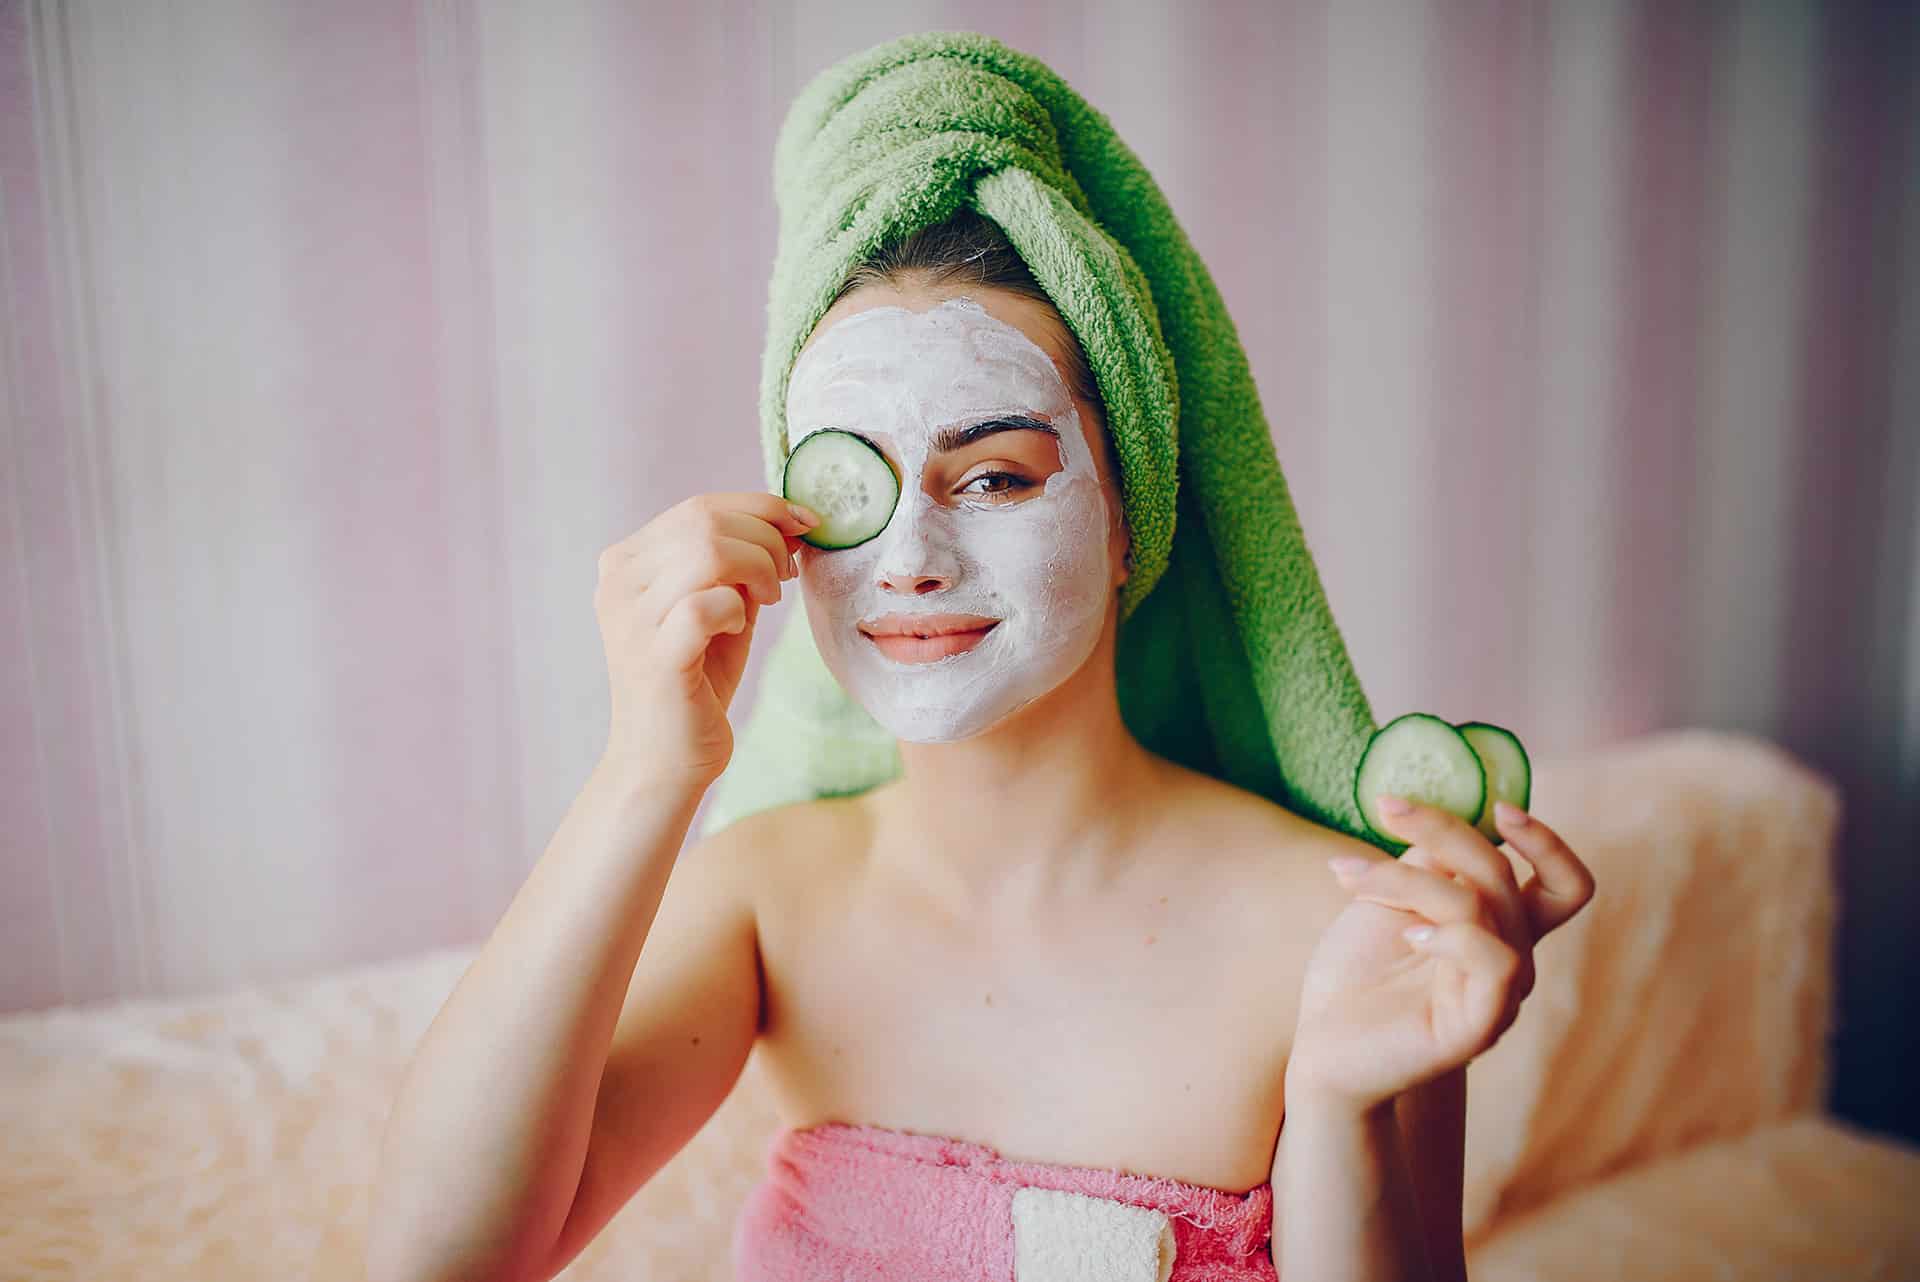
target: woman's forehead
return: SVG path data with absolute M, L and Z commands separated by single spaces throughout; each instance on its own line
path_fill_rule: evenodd
M 1059 414 L 1071 406 L 1071 396 L 1054 357 L 1016 326 L 992 315 L 971 300 L 953 300 L 936 307 L 917 309 L 881 304 L 842 317 L 815 338 L 796 363 L 788 387 L 789 406 L 818 409 L 832 406 L 847 412 L 906 400 L 957 414 L 1022 410 Z
M 803 349 L 814 343 L 843 320 L 867 311 L 890 307 L 921 314 L 938 308 L 959 307 L 975 309 L 1017 329 L 1039 343 L 1051 338 L 1057 315 L 1048 304 L 1014 291 L 990 286 L 959 282 L 933 283 L 917 280 L 869 282 L 840 297 L 817 322 Z

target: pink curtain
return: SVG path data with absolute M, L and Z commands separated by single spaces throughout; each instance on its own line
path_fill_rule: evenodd
M 1846 787 L 1843 1085 L 1862 1114 L 1914 1108 L 1896 1076 L 1918 1048 L 1900 999 L 1916 976 L 1915 794 L 1920 793 L 1920 429 L 1920 151 L 1913 20 L 1892 4 L 1522 2 L 1091 4 L 508 3 L 502 0 L 71 4 L 0 0 L 0 419 L 6 427 L 0 633 L 0 1010 L 227 987 L 483 937 L 521 883 L 603 742 L 607 686 L 591 602 L 597 552 L 693 491 L 762 486 L 753 412 L 773 226 L 768 170 L 774 130 L 800 83 L 844 54 L 913 29 L 980 28 L 1044 58 L 1111 116 L 1165 187 L 1238 318 L 1309 539 L 1374 707 L 1508 723 L 1544 756 L 1672 725 L 1712 725 L 1770 737 Z

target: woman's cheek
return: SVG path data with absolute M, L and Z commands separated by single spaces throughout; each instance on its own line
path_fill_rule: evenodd
M 829 605 L 850 595 L 861 576 L 859 548 L 850 548 L 830 552 L 807 545 L 799 554 L 799 581 L 808 597 Z
M 1103 496 L 1090 478 L 1055 475 L 1044 497 L 1025 505 L 1007 529 L 1010 564 L 1017 566 L 1020 577 L 1042 593 L 1053 607 L 1081 611 L 1104 601 L 1109 535 Z

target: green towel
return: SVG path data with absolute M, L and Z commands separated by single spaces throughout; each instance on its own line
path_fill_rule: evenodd
M 1214 283 L 1153 179 L 1105 118 L 1041 62 L 978 32 L 940 32 L 901 37 L 847 58 L 816 76 L 794 100 L 776 143 L 773 172 L 780 231 L 770 293 L 760 408 L 768 486 L 779 493 L 788 452 L 784 416 L 788 377 L 802 346 L 852 270 L 876 250 L 971 206 L 1001 227 L 1082 344 L 1104 397 L 1134 552 L 1134 570 L 1122 588 L 1116 654 L 1117 697 L 1125 725 L 1149 751 L 1261 795 L 1313 821 L 1397 852 L 1365 827 L 1352 794 L 1356 767 L 1376 726 L 1304 540 L 1239 337 Z M 816 649 L 804 608 L 796 603 L 765 662 L 756 703 L 709 801 L 703 835 L 756 811 L 819 796 L 856 794 L 896 777 L 902 768 L 896 741 L 842 691 Z

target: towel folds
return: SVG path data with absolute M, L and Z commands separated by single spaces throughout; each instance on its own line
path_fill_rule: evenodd
M 733 1260 L 737 1282 L 1177 1282 L 1276 1282 L 1270 1251 L 1273 1201 L 1270 1183 L 1235 1192 L 1120 1171 L 1014 1161 L 981 1144 L 878 1127 L 834 1122 L 775 1134 L 767 1150 L 767 1177 L 754 1191 L 734 1225 Z

